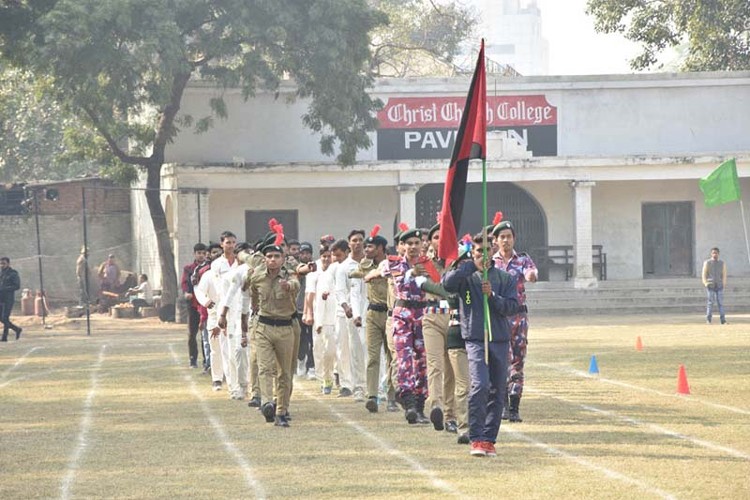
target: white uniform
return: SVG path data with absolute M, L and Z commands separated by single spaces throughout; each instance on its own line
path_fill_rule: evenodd
M 209 340 L 211 352 L 219 355 L 212 355 L 211 366 L 212 382 L 222 382 L 224 375 L 224 368 L 228 354 L 228 344 L 226 335 L 220 334 L 216 337 L 210 336 Z M 216 274 L 211 268 L 203 273 L 199 282 L 194 288 L 194 294 L 198 302 L 204 307 L 211 302 L 218 304 L 220 297 L 218 286 L 218 278 Z M 218 326 L 218 316 L 216 304 L 212 307 L 207 309 L 208 313 L 206 328 L 210 332 Z
M 224 370 L 230 397 L 232 399 L 236 399 L 241 396 L 239 393 L 239 385 L 237 379 L 237 370 L 236 361 L 232 361 L 234 357 L 232 344 L 233 336 L 239 336 L 240 325 L 238 320 L 234 322 L 234 316 L 228 316 L 225 332 L 227 339 L 227 345 L 226 354 L 222 353 L 224 365 Z M 223 254 L 211 263 L 211 271 L 215 273 L 216 287 L 220 298 L 216 306 L 219 311 L 219 306 L 223 301 L 229 289 L 229 281 L 232 276 L 232 270 L 236 269 L 239 264 L 235 257 L 231 265 Z
M 338 265 L 335 274 L 336 299 L 338 306 L 337 314 L 341 314 L 337 318 L 340 363 L 348 365 L 349 371 L 341 382 L 342 387 L 361 389 L 365 387 L 366 381 L 366 355 L 364 333 L 364 325 L 358 328 L 354 324 L 354 319 L 359 317 L 364 323 L 366 315 L 367 305 L 365 285 L 363 279 L 350 278 L 350 273 L 358 268 L 358 262 L 349 257 Z M 345 302 L 352 308 L 353 315 L 351 319 L 346 317 L 341 306 Z M 348 358 L 348 363 L 344 363 L 344 358 Z
M 248 292 L 242 290 L 242 285 L 246 278 L 249 266 L 243 263 L 228 272 L 225 280 L 227 285 L 226 293 L 222 297 L 218 310 L 222 311 L 228 306 L 227 321 L 227 331 L 229 343 L 229 368 L 227 377 L 230 393 L 238 399 L 243 399 L 247 394 L 249 372 L 250 344 L 242 348 L 241 314 L 249 314 L 250 308 L 250 297 Z M 228 381 L 233 380 L 234 387 Z M 230 330 L 230 325 L 234 326 Z
M 337 347 L 335 331 L 336 313 L 336 303 L 334 295 L 334 276 L 330 265 L 326 271 L 319 270 L 308 275 L 306 283 L 306 293 L 315 293 L 315 298 L 313 304 L 313 334 L 315 338 L 313 352 L 316 369 L 316 375 L 324 387 L 332 387 L 334 365 L 336 358 Z M 327 300 L 322 299 L 325 293 L 329 294 Z M 318 327 L 321 331 L 318 335 Z

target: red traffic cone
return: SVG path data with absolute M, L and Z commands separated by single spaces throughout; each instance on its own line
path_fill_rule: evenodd
M 690 390 L 687 379 L 686 372 L 684 365 L 680 364 L 678 372 L 677 390 L 677 394 L 690 395 Z
M 641 351 L 643 350 L 643 345 L 642 340 L 640 336 L 638 336 L 636 340 L 635 349 L 640 352 Z

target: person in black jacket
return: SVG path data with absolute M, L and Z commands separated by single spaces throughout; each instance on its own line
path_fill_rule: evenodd
M 481 233 L 474 237 L 473 259 L 460 262 L 455 270 L 448 271 L 443 277 L 443 284 L 446 291 L 457 294 L 459 299 L 461 331 L 466 346 L 471 384 L 468 403 L 469 419 L 469 437 L 471 441 L 471 456 L 496 456 L 495 444 L 500 425 L 501 414 L 506 391 L 510 330 L 507 317 L 517 313 L 519 309 L 515 279 L 508 273 L 494 267 L 484 254 Z M 485 323 L 483 305 L 483 296 L 488 298 L 490 327 L 489 338 L 485 340 Z M 483 279 L 482 268 L 487 269 L 487 280 Z
M 13 324 L 10 320 L 10 315 L 15 299 L 15 293 L 20 287 L 20 280 L 18 272 L 10 267 L 10 259 L 7 257 L 0 257 L 0 320 L 3 324 L 3 330 L 2 341 L 7 342 L 8 333 L 10 329 L 15 330 L 16 340 L 18 340 L 22 332 L 22 328 Z

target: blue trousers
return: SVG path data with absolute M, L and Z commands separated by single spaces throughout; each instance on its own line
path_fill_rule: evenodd
M 710 322 L 712 318 L 712 308 L 713 302 L 716 302 L 720 315 L 720 319 L 722 323 L 725 321 L 725 313 L 723 305 L 723 288 L 719 289 L 713 289 L 707 288 L 707 304 L 706 319 Z
M 507 388 L 509 342 L 488 342 L 489 356 L 489 365 L 485 363 L 484 342 L 466 341 L 466 348 L 469 365 L 470 385 L 468 406 L 469 420 L 469 437 L 471 441 L 484 441 L 495 443 L 500 426 L 501 416 Z

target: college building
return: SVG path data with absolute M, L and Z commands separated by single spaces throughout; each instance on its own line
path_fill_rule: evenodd
M 649 278 L 694 278 L 712 246 L 719 246 L 733 276 L 750 276 L 750 267 L 739 202 L 707 209 L 697 182 L 728 158 L 735 158 L 742 188 L 750 193 L 750 72 L 699 73 L 497 78 L 487 75 L 488 158 L 487 163 L 489 219 L 499 210 L 517 226 L 517 250 L 529 252 L 539 265 L 542 280 L 571 281 L 576 288 L 596 287 L 601 280 L 641 280 Z M 274 217 L 283 223 L 287 236 L 316 243 L 321 234 L 347 235 L 350 229 L 381 225 L 385 236 L 391 237 L 398 222 L 429 228 L 437 218 L 452 146 L 470 82 L 469 77 L 378 80 L 371 92 L 384 103 L 370 149 L 359 153 L 356 164 L 344 167 L 320 152 L 319 137 L 301 124 L 307 102 L 294 99 L 291 83 L 276 93 L 261 93 L 245 102 L 239 90 L 221 90 L 202 82 L 187 88 L 180 112 L 196 119 L 210 115 L 209 99 L 222 95 L 230 115 L 200 135 L 184 128 L 169 147 L 162 177 L 163 197 L 178 270 L 192 258 L 192 245 L 198 241 L 216 241 L 222 230 L 232 230 L 240 240 L 255 241 L 267 231 L 267 219 Z M 138 268 L 160 282 L 152 225 L 133 223 L 133 257 Z M 473 161 L 460 234 L 479 231 L 481 224 L 481 161 Z M 148 220 L 148 210 L 141 195 L 132 195 L 133 221 Z

